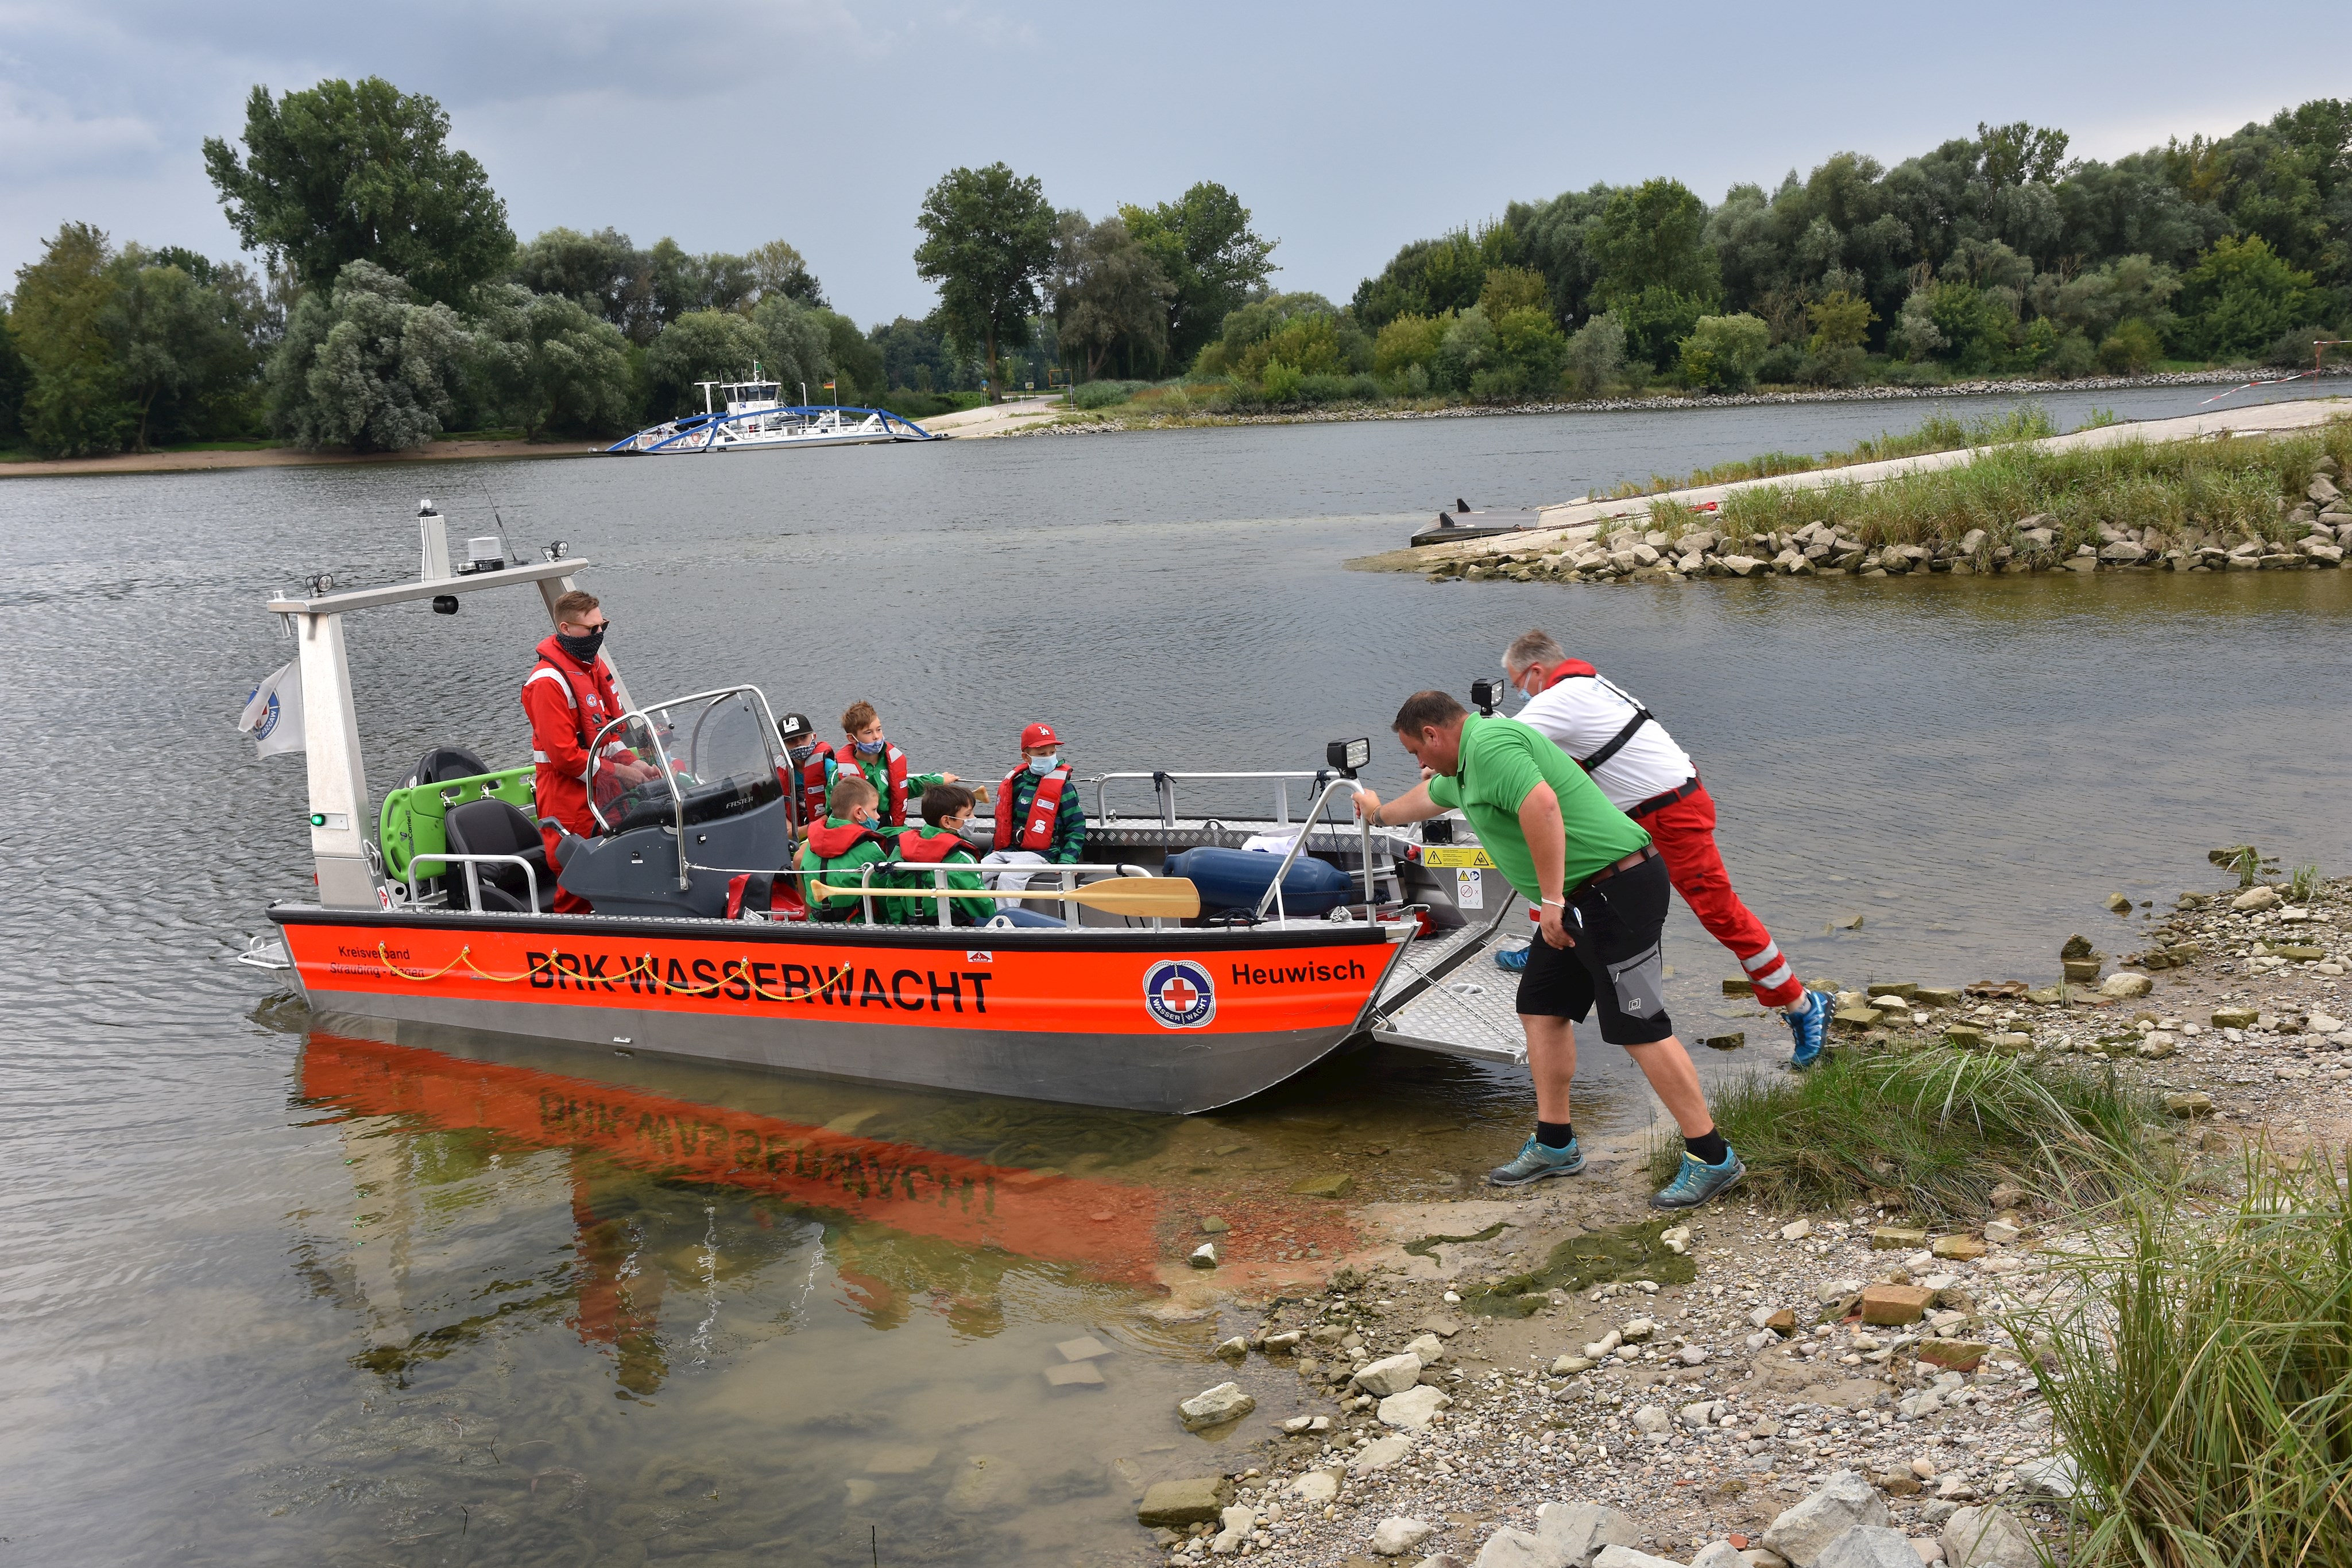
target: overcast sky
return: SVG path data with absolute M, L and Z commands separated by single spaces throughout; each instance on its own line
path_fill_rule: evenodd
M 482 159 L 520 235 L 561 224 L 735 252 L 781 235 L 802 248 L 835 306 L 866 323 L 930 308 L 909 258 L 921 193 L 949 167 L 1002 161 L 1041 178 L 1052 202 L 1098 215 L 1123 201 L 1157 202 L 1206 178 L 1234 189 L 1278 246 L 1276 285 L 1344 298 L 1405 241 L 1498 214 L 1508 200 L 1670 173 L 1714 203 L 1732 183 L 1773 183 L 1848 148 L 1893 162 L 1988 121 L 2024 119 L 2068 131 L 2076 154 L 2110 157 L 2189 132 L 2221 133 L 2312 97 L 2352 95 L 2352 3 L 1901 5 L 1103 5 L 740 0 L 735 5 L 417 0 L 389 5 L 109 0 L 34 5 L 0 0 L 0 268 L 12 275 L 65 220 L 94 221 L 116 238 L 231 255 L 236 246 L 201 168 L 201 139 L 239 132 L 247 91 L 375 74 L 439 99 L 454 119 L 453 141 Z

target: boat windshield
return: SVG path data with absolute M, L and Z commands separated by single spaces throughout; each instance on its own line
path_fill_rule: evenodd
M 590 796 L 594 815 L 607 833 L 657 823 L 704 821 L 739 814 L 782 798 L 776 734 L 762 695 L 751 687 L 688 696 L 627 714 L 606 727 L 593 752 Z

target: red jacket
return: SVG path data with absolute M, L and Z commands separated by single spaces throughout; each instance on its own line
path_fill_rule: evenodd
M 553 819 L 573 833 L 593 837 L 598 831 L 590 809 L 585 781 L 588 759 L 586 747 L 598 730 L 624 711 L 609 671 L 600 656 L 593 667 L 584 669 L 567 654 L 552 633 L 538 646 L 539 661 L 523 684 L 520 699 L 530 724 L 535 778 L 535 816 Z
M 1540 671 L 1544 678 L 1539 690 L 1548 690 L 1562 679 L 1577 677 L 1592 677 L 1597 675 L 1597 668 L 1581 660 L 1569 659 L 1547 671 Z

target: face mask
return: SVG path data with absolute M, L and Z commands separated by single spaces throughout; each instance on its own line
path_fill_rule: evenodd
M 853 820 L 862 826 L 871 830 L 878 825 L 879 820 L 878 812 L 869 809 L 856 815 Z
M 788 748 L 788 756 L 794 768 L 803 768 L 814 751 L 814 744 Z
M 887 744 L 887 737 L 870 742 L 861 741 L 855 742 L 856 750 L 862 755 L 872 756 L 879 754 Z
M 556 640 L 569 657 L 584 665 L 593 662 L 602 647 L 605 633 L 602 627 L 584 634 L 573 635 L 558 632 Z
M 1051 772 L 1058 764 L 1058 754 L 1050 754 L 1045 757 L 1032 758 L 1027 764 L 1032 772 L 1042 776 Z

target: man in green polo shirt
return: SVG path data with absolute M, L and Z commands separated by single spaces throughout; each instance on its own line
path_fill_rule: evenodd
M 1430 775 L 1423 784 L 1391 804 L 1366 789 L 1354 794 L 1358 813 L 1381 826 L 1426 820 L 1458 806 L 1512 887 L 1539 907 L 1538 931 L 1517 997 L 1538 1103 L 1536 1131 L 1514 1160 L 1488 1173 L 1491 1185 L 1516 1186 L 1580 1171 L 1584 1164 L 1570 1124 L 1570 1092 L 1577 1061 L 1573 1025 L 1597 1006 L 1602 1040 L 1626 1050 L 1674 1117 L 1687 1145 L 1678 1176 L 1651 1201 L 1661 1208 L 1686 1208 L 1706 1202 L 1740 1179 L 1745 1167 L 1716 1129 L 1691 1058 L 1675 1034 L 1663 1000 L 1661 933 L 1671 890 L 1665 869 L 1645 831 L 1616 809 L 1578 765 L 1539 731 L 1507 716 L 1472 716 L 1448 694 L 1424 690 L 1407 700 L 1392 723 L 1401 742 Z

